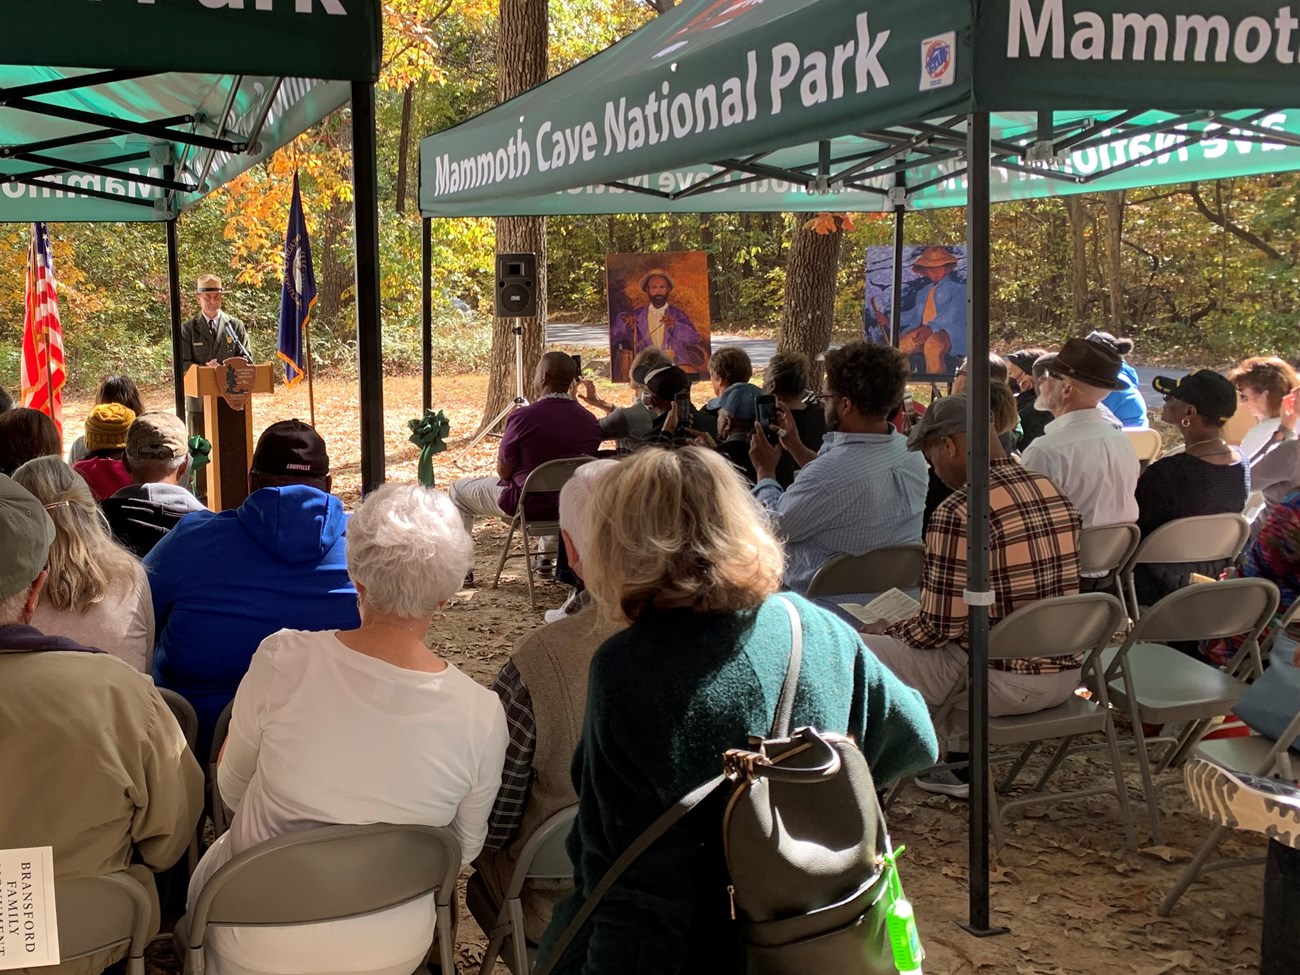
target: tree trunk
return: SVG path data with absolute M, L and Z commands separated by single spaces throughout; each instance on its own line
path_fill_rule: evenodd
M 396 211 L 399 215 L 404 214 L 407 193 L 409 148 L 411 129 L 411 120 L 414 92 L 414 85 L 408 85 L 404 90 L 402 103 L 398 150 L 398 166 L 396 192 Z
M 1109 322 L 1112 332 L 1118 334 L 1123 325 L 1124 289 L 1123 284 L 1122 243 L 1124 208 L 1124 191 L 1109 191 L 1104 194 L 1107 218 L 1108 245 L 1107 250 L 1109 297 Z
M 1083 199 L 1077 196 L 1066 196 L 1064 200 L 1069 220 L 1071 239 L 1071 285 L 1074 321 L 1075 326 L 1086 319 L 1088 304 L 1088 278 L 1086 233 L 1087 217 Z
M 488 396 L 480 429 L 495 417 L 516 395 L 514 326 L 522 326 L 523 336 L 524 396 L 533 395 L 528 379 L 542 354 L 547 310 L 545 217 L 508 217 L 495 220 L 497 253 L 535 253 L 537 257 L 537 314 L 536 318 L 494 318 Z M 498 100 L 503 102 L 547 79 L 548 0 L 500 0 L 497 54 Z
M 787 257 L 784 301 L 777 346 L 780 352 L 801 352 L 807 356 L 811 365 L 810 381 L 814 388 L 820 388 L 822 365 L 817 359 L 827 350 L 831 336 L 839 254 L 843 233 L 817 234 L 802 225 L 815 214 L 794 214 L 795 226 Z

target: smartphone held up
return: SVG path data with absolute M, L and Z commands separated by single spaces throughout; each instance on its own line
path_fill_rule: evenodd
M 771 444 L 779 443 L 779 435 L 777 409 L 775 397 L 771 394 L 758 395 L 755 400 L 756 422 Z

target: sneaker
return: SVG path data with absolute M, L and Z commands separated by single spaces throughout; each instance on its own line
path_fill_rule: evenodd
M 1234 772 L 1202 760 L 1197 760 L 1188 764 L 1185 770 L 1185 781 L 1193 805 L 1213 822 L 1229 827 L 1256 832 L 1293 848 L 1300 848 L 1300 789 L 1281 780 Z
M 461 589 L 469 589 L 475 587 L 475 579 L 473 570 L 469 570 L 464 578 Z
M 569 595 L 564 604 L 557 609 L 547 610 L 544 614 L 545 623 L 553 623 L 575 614 L 582 610 L 590 598 L 585 590 L 571 589 Z
M 917 775 L 914 780 L 917 787 L 928 792 L 965 800 L 969 799 L 969 784 L 958 777 L 952 769 L 939 769 Z

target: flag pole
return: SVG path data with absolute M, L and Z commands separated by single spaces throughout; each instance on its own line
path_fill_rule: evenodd
M 43 323 L 40 332 L 40 338 L 45 354 L 45 374 L 47 394 L 45 412 L 53 421 L 54 415 L 51 347 L 49 339 L 49 326 L 48 321 L 42 318 Z M 33 234 L 31 259 L 32 257 L 34 269 L 38 250 L 36 238 L 40 231 L 40 224 L 35 224 Z M 58 429 L 62 436 L 61 422 Z
M 309 397 L 310 418 L 312 427 L 316 428 L 316 421 L 314 403 L 314 368 L 312 358 L 309 327 L 303 329 L 305 344 L 305 360 L 306 374 Z

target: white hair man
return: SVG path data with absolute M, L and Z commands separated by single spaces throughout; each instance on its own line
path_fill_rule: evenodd
M 583 727 L 590 660 L 602 643 L 619 628 L 600 622 L 595 607 L 590 605 L 575 614 L 550 623 L 522 638 L 492 685 L 506 710 L 510 738 L 500 789 L 488 825 L 488 835 L 467 891 L 467 904 L 483 926 L 490 925 L 498 914 L 505 890 L 526 841 L 548 817 L 577 802 L 570 774 L 571 760 Z M 581 578 L 588 505 L 603 475 L 618 462 L 600 459 L 581 466 L 560 492 L 559 522 L 571 569 Z M 553 908 L 568 890 L 552 885 L 544 889 L 529 884 L 522 893 L 525 929 L 529 940 L 537 943 L 549 922 Z
M 1023 450 L 1023 465 L 1051 478 L 1080 512 L 1084 527 L 1137 522 L 1138 512 L 1135 491 L 1141 464 L 1129 439 L 1109 422 L 1098 406 L 1110 391 L 1127 388 L 1119 377 L 1122 361 L 1113 348 L 1102 343 L 1076 338 L 1068 339 L 1057 354 L 1040 357 L 1033 371 L 1043 370 L 1036 406 L 1053 414 L 1055 419 L 1046 425 L 1044 433 Z
M 62 637 L 44 634 L 30 624 L 47 577 L 46 565 L 55 527 L 39 501 L 9 478 L 0 475 L 0 666 L 0 780 L 0 837 L 7 848 L 52 846 L 56 877 L 86 877 L 128 870 L 152 902 L 151 936 L 160 929 L 158 900 L 151 872 L 170 868 L 185 852 L 202 808 L 203 776 L 173 716 L 150 680 L 119 659 Z M 126 955 L 125 945 L 49 969 L 55 975 L 95 975 Z
M 132 484 L 122 488 L 101 503 L 102 510 L 116 538 L 142 559 L 187 513 L 205 510 L 204 506 L 184 485 L 192 464 L 184 423 L 171 412 L 147 412 L 136 417 L 127 430 L 123 463 L 133 480 Z

